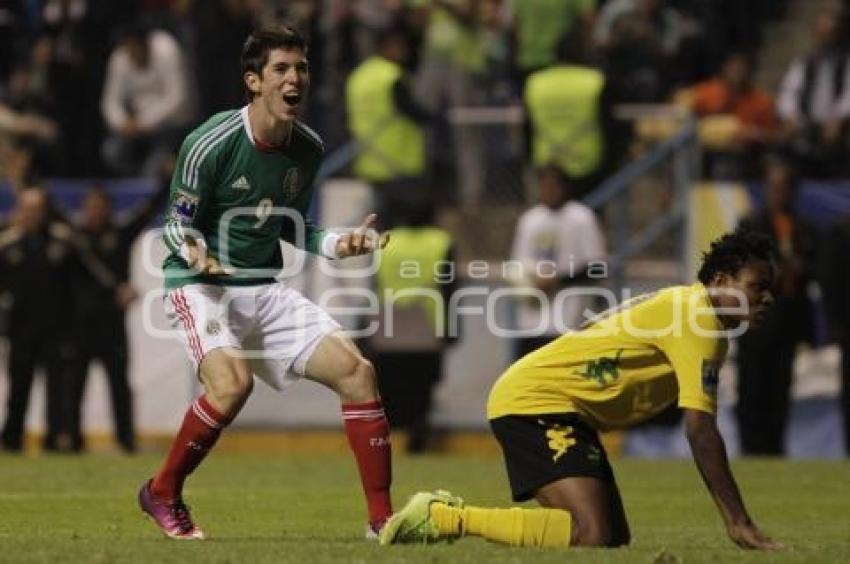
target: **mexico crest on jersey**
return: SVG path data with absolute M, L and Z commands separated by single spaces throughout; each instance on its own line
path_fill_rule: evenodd
M 300 186 L 300 173 L 298 167 L 292 167 L 287 172 L 283 181 L 283 193 L 286 198 L 293 198 L 298 193 Z

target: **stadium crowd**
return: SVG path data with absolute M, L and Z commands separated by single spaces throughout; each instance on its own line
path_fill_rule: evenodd
M 352 71 L 377 50 L 386 30 L 396 30 L 406 44 L 403 65 L 410 71 L 412 91 L 434 118 L 444 117 L 452 106 L 521 102 L 526 77 L 557 62 L 559 43 L 572 32 L 583 31 L 588 44 L 582 55 L 588 64 L 603 70 L 617 101 L 663 101 L 676 89 L 712 76 L 731 52 L 753 52 L 759 46 L 761 25 L 769 15 L 781 12 L 783 2 L 689 2 L 669 0 L 556 0 L 528 3 L 499 0 L 301 0 L 285 2 L 266 0 L 125 0 L 121 2 L 90 0 L 48 0 L 33 2 L 9 0 L 0 5 L 0 98 L 5 118 L 0 122 L 33 150 L 39 176 L 88 177 L 150 173 L 137 158 L 173 146 L 198 118 L 244 103 L 237 55 L 245 35 L 259 23 L 276 19 L 290 22 L 309 33 L 312 89 L 314 94 L 305 122 L 314 124 L 331 149 L 346 140 L 345 85 Z
M 782 16 L 789 1 L 679 0 L 252 0 L 0 0 L 0 182 L 19 196 L 16 211 L 6 222 L 33 234 L 30 244 L 47 252 L 55 233 L 41 237 L 54 219 L 72 228 L 58 236 L 65 242 L 93 232 L 118 234 L 114 254 L 86 257 L 80 280 L 99 279 L 100 291 L 115 298 L 107 317 L 117 327 L 133 293 L 128 284 L 129 237 L 136 234 L 162 203 L 163 187 L 131 226 L 105 228 L 106 218 L 75 226 L 33 190 L 46 178 L 167 177 L 179 142 L 203 117 L 245 103 L 238 57 L 243 40 L 260 23 L 276 19 L 293 23 L 310 36 L 311 96 L 303 119 L 323 136 L 327 153 L 352 141 L 360 150 L 349 172 L 375 186 L 384 227 L 421 227 L 434 203 L 480 210 L 487 180 L 484 154 L 493 148 L 479 131 L 451 119 L 453 108 L 473 106 L 525 106 L 526 156 L 521 166 L 570 189 L 536 211 L 543 216 L 586 194 L 622 163 L 641 129 L 615 118 L 617 104 L 673 102 L 694 112 L 705 154 L 703 175 L 716 179 L 766 179 L 768 208 L 747 221 L 776 238 L 783 253 L 782 293 L 775 325 L 741 345 L 742 365 L 748 372 L 741 397 L 750 414 L 777 413 L 777 421 L 742 418 L 745 452 L 780 455 L 794 343 L 808 336 L 785 329 L 805 324 L 808 280 L 821 278 L 833 337 L 844 347 L 844 417 L 850 422 L 850 308 L 845 259 L 850 237 L 845 223 L 836 227 L 822 254 L 813 229 L 794 216 L 792 202 L 798 177 L 841 178 L 849 175 L 850 123 L 850 36 L 841 10 L 823 10 L 813 30 L 813 48 L 792 61 L 776 93 L 762 90 L 753 83 L 765 22 Z M 90 350 L 102 328 L 83 321 L 78 335 L 52 335 L 63 347 L 20 341 L 19 348 L 43 350 L 25 362 L 10 399 L 3 439 L 5 449 L 20 450 L 23 414 L 34 364 L 73 366 L 75 375 L 49 376 L 57 384 L 45 447 L 82 450 L 78 412 L 87 361 L 106 352 Z M 128 452 L 135 448 L 124 357 L 111 361 L 118 441 Z M 38 263 L 20 271 L 13 250 L 5 249 L 4 281 L 13 273 L 22 280 L 3 289 L 17 294 L 55 267 Z M 596 232 L 595 217 L 571 208 L 554 223 L 582 217 L 574 232 Z M 94 190 L 86 204 L 106 214 L 108 198 Z M 757 361 L 776 348 L 790 352 L 767 367 Z M 760 157 L 777 150 L 783 156 L 764 171 Z M 604 253 L 604 242 L 596 240 L 588 261 Z M 74 350 L 77 359 L 57 362 L 53 355 Z M 55 442 L 62 429 L 70 433 L 68 443 Z M 526 250 L 531 260 L 541 260 L 544 254 Z M 557 280 L 562 287 L 577 282 L 569 277 Z M 747 383 L 757 386 L 755 397 L 747 395 Z M 79 252 L 100 248 L 90 240 Z M 568 105 L 573 115 L 557 112 Z

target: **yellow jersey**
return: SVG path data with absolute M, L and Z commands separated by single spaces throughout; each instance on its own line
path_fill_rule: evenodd
M 603 430 L 626 427 L 647 419 L 661 411 L 678 399 L 679 407 L 715 413 L 719 371 L 728 349 L 728 339 L 710 301 L 706 288 L 698 283 L 690 286 L 677 286 L 631 299 L 591 320 L 583 330 L 566 334 L 517 361 L 495 383 L 488 400 L 487 413 L 489 419 L 510 415 L 531 415 L 574 412 L 595 428 Z

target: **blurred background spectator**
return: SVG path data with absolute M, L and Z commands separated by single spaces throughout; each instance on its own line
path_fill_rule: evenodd
M 520 75 L 520 91 L 526 79 L 531 73 L 559 62 L 558 47 L 563 38 L 578 29 L 585 28 L 593 25 L 597 9 L 595 0 L 545 0 L 530 2 L 519 0 L 513 0 L 512 5 L 515 21 L 516 66 Z
M 62 108 L 57 104 L 59 88 L 68 85 L 59 83 L 58 69 L 53 59 L 54 45 L 53 40 L 46 35 L 40 35 L 34 42 L 29 60 L 14 68 L 8 82 L 8 86 L 5 97 L 7 103 L 16 110 L 30 116 L 38 117 L 56 124 L 68 108 Z M 61 137 L 62 130 L 61 125 L 48 136 L 46 132 L 33 131 L 37 134 L 32 137 L 33 157 L 38 168 L 54 171 L 66 171 L 68 167 L 66 159 L 67 155 L 63 149 L 65 140 Z
M 512 57 L 512 29 L 505 3 L 501 0 L 480 0 L 478 5 L 479 37 L 482 47 L 484 59 L 484 69 L 481 75 L 480 79 L 484 93 L 484 104 L 491 105 L 507 104 L 514 100 L 518 91 L 514 84 L 514 69 Z
M 8 134 L 20 139 L 27 139 L 35 141 L 49 142 L 54 140 L 56 135 L 56 127 L 54 123 L 48 119 L 38 115 L 26 112 L 19 112 L 8 106 L 0 103 L 0 134 Z
M 110 56 L 101 104 L 103 115 L 109 129 L 109 135 L 103 146 L 103 155 L 108 168 L 116 174 L 153 176 L 162 164 L 163 159 L 175 150 L 182 138 L 194 114 L 193 92 L 181 48 L 169 32 L 150 30 L 143 24 L 134 24 L 124 30 L 114 51 Z
M 824 238 L 820 264 L 824 306 L 830 326 L 832 338 L 839 344 L 841 352 L 841 388 L 840 397 L 843 419 L 845 454 L 850 458 L 850 216 L 847 216 L 831 227 Z
M 610 156 L 606 142 L 610 137 L 613 101 L 604 74 L 591 66 L 586 35 L 580 30 L 573 30 L 558 46 L 558 64 L 530 74 L 525 84 L 524 97 L 531 134 L 531 153 L 534 166 L 555 164 L 572 179 L 575 196 L 579 199 L 597 185 L 606 171 L 606 162 Z
M 61 132 L 61 150 L 57 156 L 56 169 L 50 173 L 65 176 L 100 173 L 96 158 L 91 157 L 97 154 L 97 128 L 91 126 L 99 122 L 90 100 L 95 99 L 100 93 L 103 64 L 97 61 L 99 53 L 93 51 L 98 39 L 86 37 L 88 23 L 87 18 L 91 16 L 87 0 L 48 0 L 43 7 L 43 29 L 37 41 L 45 45 L 40 48 L 49 51 L 43 58 L 49 57 L 49 71 L 44 82 L 52 107 L 52 117 L 58 121 Z M 33 52 L 38 50 L 38 42 Z
M 285 3 L 269 0 L 184 0 L 104 2 L 92 0 L 46 0 L 32 4 L 11 1 L 0 4 L 0 24 L 6 32 L 0 45 L 0 99 L 17 112 L 53 120 L 58 127 L 55 141 L 34 146 L 35 167 L 42 176 L 82 177 L 109 174 L 156 176 L 156 161 L 196 119 L 244 102 L 238 60 L 241 42 L 251 29 L 273 18 L 288 20 L 309 33 L 312 95 L 303 118 L 324 136 L 330 150 L 348 140 L 341 114 L 346 111 L 345 84 L 354 68 L 376 53 L 385 29 L 394 28 L 406 37 L 408 55 L 402 65 L 411 73 L 413 97 L 437 119 L 421 125 L 428 131 L 431 169 L 440 203 L 457 202 L 472 210 L 487 196 L 492 166 L 483 155 L 496 149 L 478 122 L 455 119 L 451 110 L 471 106 L 510 105 L 521 101 L 525 77 L 556 64 L 559 47 L 570 34 L 593 35 L 593 45 L 586 46 L 583 64 L 602 69 L 611 99 L 620 102 L 661 102 L 673 86 L 690 86 L 695 79 L 709 77 L 731 51 L 758 49 L 765 18 L 786 2 L 771 2 L 769 7 L 728 1 L 599 0 L 436 0 L 432 2 L 407 2 L 399 0 L 301 0 Z M 622 156 L 628 145 L 628 128 L 611 135 L 609 141 L 624 145 L 612 153 Z
M 420 63 L 416 78 L 416 95 L 431 112 L 445 114 L 458 107 L 483 105 L 486 98 L 483 77 L 487 69 L 485 38 L 482 32 L 478 0 L 433 0 L 426 24 Z M 474 210 L 480 202 L 484 188 L 483 140 L 480 129 L 455 121 L 447 131 L 444 122 L 436 122 L 430 133 L 436 167 L 451 167 L 455 177 L 455 188 L 450 201 L 456 202 L 467 210 Z
M 616 31 L 599 47 L 605 73 L 613 90 L 615 98 L 626 102 L 641 103 L 660 102 L 671 88 L 672 74 L 666 62 L 666 57 L 648 23 L 640 18 L 624 18 L 617 22 Z
M 704 171 L 707 178 L 724 179 L 755 178 L 759 173 L 759 167 L 764 151 L 772 142 L 781 140 L 781 136 L 772 98 L 770 94 L 754 86 L 754 71 L 751 57 L 747 53 L 735 52 L 727 57 L 717 76 L 682 91 L 677 95 L 677 102 L 691 110 L 699 120 L 700 139 L 705 149 Z
M 364 54 L 368 52 L 367 42 L 369 37 L 364 21 L 359 17 L 356 9 L 358 4 L 355 0 L 333 0 L 324 16 L 322 24 L 322 35 L 325 39 L 324 61 L 319 61 L 311 54 L 311 67 L 319 64 L 324 66 L 324 80 L 321 87 L 312 86 L 314 103 L 320 103 L 323 110 L 316 125 L 323 131 L 326 147 L 338 147 L 345 139 L 346 134 L 345 123 L 345 105 L 336 104 L 340 92 L 345 92 L 345 85 L 349 75 L 365 58 Z
M 431 447 L 431 412 L 435 388 L 442 376 L 445 349 L 459 337 L 450 334 L 449 307 L 452 294 L 458 287 L 458 275 L 453 242 L 449 233 L 435 225 L 434 208 L 427 204 L 407 207 L 398 217 L 398 225 L 389 232 L 394 243 L 383 255 L 374 280 L 380 306 L 376 331 L 368 340 L 367 347 L 379 375 L 379 389 L 391 426 L 407 431 L 406 452 L 420 453 Z
M 47 450 L 73 450 L 67 428 L 72 385 L 70 368 L 74 361 L 74 335 L 77 295 L 74 282 L 79 279 L 79 270 L 90 271 L 92 283 L 114 290 L 115 283 L 108 271 L 83 247 L 68 227 L 51 221 L 47 196 L 42 188 L 31 187 L 20 191 L 11 226 L 0 237 L 0 288 L 10 296 L 8 373 L 9 379 L 6 418 L 2 433 L 2 447 L 11 452 L 20 452 L 23 447 L 24 420 L 29 402 L 30 391 L 37 366 L 44 368 L 47 394 L 47 426 L 42 446 Z
M 847 139 L 847 126 L 850 111 L 850 59 L 848 55 L 844 15 L 835 5 L 822 10 L 815 21 L 813 32 L 815 43 L 810 53 L 798 57 L 792 62 L 783 79 L 778 93 L 778 111 L 788 131 L 791 146 L 800 164 L 801 172 L 808 177 L 831 177 L 850 172 L 847 167 L 847 152 L 849 147 Z
M 780 253 L 774 288 L 774 301 L 760 327 L 749 331 L 738 340 L 738 402 L 736 410 L 742 453 L 753 455 L 781 456 L 784 452 L 793 364 L 797 345 L 804 340 L 812 341 L 813 320 L 808 288 L 816 267 L 817 236 L 814 227 L 796 213 L 795 201 L 799 187 L 797 173 L 789 162 L 775 157 L 767 161 L 764 180 L 764 209 L 743 220 L 742 225 L 768 235 L 775 241 Z
M 133 420 L 133 402 L 128 373 L 129 359 L 129 347 L 125 322 L 126 311 L 137 296 L 130 280 L 130 263 L 132 244 L 158 213 L 162 213 L 169 194 L 170 178 L 174 166 L 167 166 L 156 190 L 150 198 L 120 220 L 114 216 L 109 194 L 100 186 L 91 186 L 86 193 L 82 208 L 82 216 L 76 226 L 80 243 L 108 269 L 116 284 L 114 288 L 101 285 L 90 270 L 80 270 L 75 285 L 77 308 L 74 333 L 76 355 L 71 370 L 69 432 L 73 449 L 78 452 L 85 449 L 81 412 L 90 366 L 94 360 L 101 363 L 108 378 L 116 442 L 125 453 L 135 452 L 136 444 Z
M 677 10 L 667 5 L 667 0 L 610 0 L 603 5 L 594 29 L 594 39 L 599 47 L 606 48 L 614 41 L 620 26 L 629 21 L 637 20 L 648 26 L 648 31 L 658 42 L 662 52 L 669 57 L 673 57 L 677 52 L 682 42 L 689 31 L 687 23 Z
M 422 125 L 431 115 L 413 97 L 407 67 L 411 51 L 408 37 L 401 27 L 393 27 L 382 32 L 378 39 L 378 51 L 350 73 L 346 88 L 349 129 L 358 144 L 358 153 L 353 166 L 355 174 L 374 188 L 379 219 L 385 229 L 395 225 L 399 216 L 399 208 L 418 201 L 423 203 L 432 196 L 427 193 L 425 132 Z
M 521 299 L 517 309 L 517 328 L 530 336 L 517 339 L 515 355 L 518 358 L 546 344 L 567 330 L 578 329 L 595 306 L 593 296 L 572 296 L 558 300 L 558 293 L 569 286 L 593 284 L 592 263 L 605 264 L 605 240 L 596 216 L 591 209 L 574 199 L 570 180 L 559 166 L 550 165 L 536 170 L 536 183 L 540 202 L 522 214 L 518 220 L 510 258 L 522 265 L 522 276 L 514 283 L 520 287 L 529 288 L 543 293 L 543 299 L 531 296 Z

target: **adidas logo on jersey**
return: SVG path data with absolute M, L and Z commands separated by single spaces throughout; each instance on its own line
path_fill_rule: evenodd
M 231 188 L 238 190 L 250 190 L 251 186 L 245 176 L 241 176 L 231 184 Z

